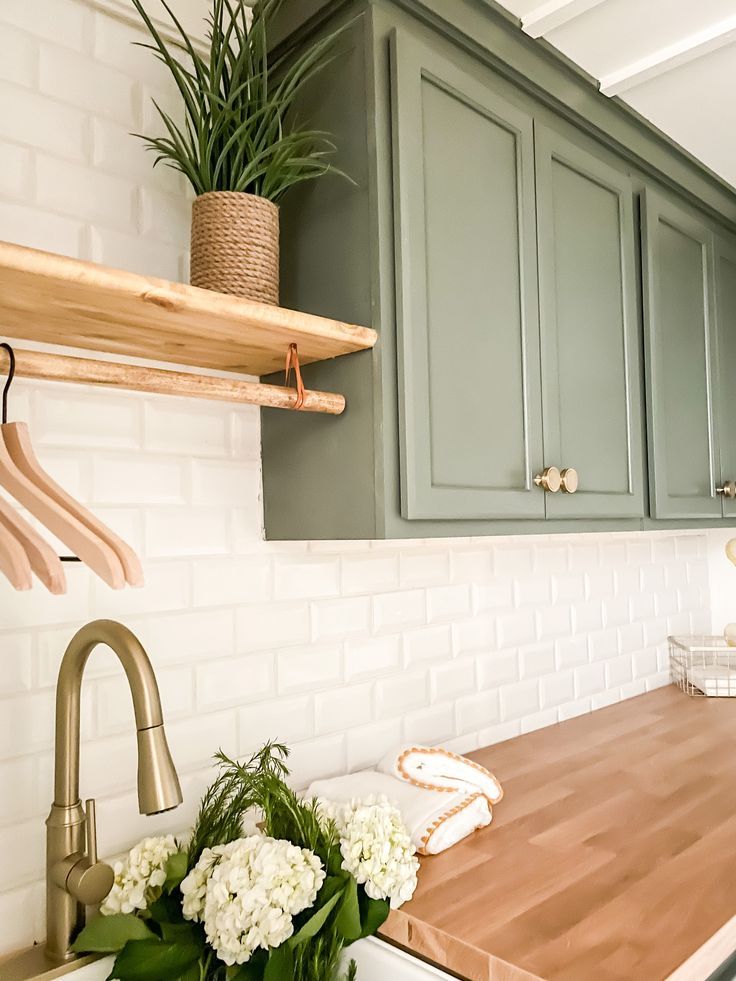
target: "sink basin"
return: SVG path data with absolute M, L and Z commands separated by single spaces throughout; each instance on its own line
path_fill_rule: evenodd
M 358 981 L 384 981 L 387 977 L 394 981 L 451 981 L 450 976 L 376 938 L 370 938 L 358 942 L 349 948 L 348 956 L 356 961 L 358 966 Z M 31 971 L 17 976 L 21 978 L 48 981 L 62 977 L 74 981 L 105 981 L 109 974 L 113 963 L 113 957 L 104 957 L 75 967 L 69 966 L 49 972 L 42 969 L 37 972 Z M 5 981 L 13 981 L 2 972 L 0 965 L 0 977 Z M 38 956 L 41 952 L 37 950 L 32 954 Z

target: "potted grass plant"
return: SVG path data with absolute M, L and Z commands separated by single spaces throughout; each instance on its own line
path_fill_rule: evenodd
M 272 304 L 279 303 L 279 202 L 292 186 L 322 176 L 333 169 L 328 158 L 335 148 L 325 133 L 295 125 L 293 110 L 300 89 L 326 64 L 328 51 L 335 35 L 317 41 L 310 49 L 296 56 L 272 56 L 269 51 L 270 27 L 284 0 L 258 0 L 252 5 L 240 0 L 211 0 L 207 36 L 209 46 L 204 56 L 189 38 L 167 0 L 160 0 L 178 35 L 176 42 L 166 42 L 140 0 L 132 0 L 153 41 L 144 45 L 170 70 L 183 103 L 183 120 L 175 120 L 154 101 L 164 131 L 162 136 L 140 136 L 156 155 L 154 165 L 165 164 L 183 173 L 196 193 L 192 211 L 191 284 Z

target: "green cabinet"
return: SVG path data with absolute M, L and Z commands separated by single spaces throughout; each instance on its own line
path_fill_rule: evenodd
M 396 261 L 402 512 L 406 519 L 640 517 L 644 514 L 639 338 L 636 298 L 633 192 L 629 176 L 550 128 L 534 124 L 531 114 L 505 101 L 492 88 L 431 48 L 398 33 L 392 40 Z M 576 469 L 581 480 L 577 493 L 543 493 L 533 479 L 546 466 Z
M 545 464 L 578 471 L 579 487 L 575 494 L 546 494 L 546 516 L 558 518 L 643 516 L 644 508 L 639 326 L 636 293 L 633 191 L 629 175 L 543 125 L 536 125 L 536 155 L 543 408 Z
M 722 506 L 716 488 L 721 477 L 717 417 L 713 406 L 716 356 L 716 321 L 712 230 L 707 222 L 664 197 L 648 190 L 642 198 L 643 268 L 648 408 L 651 511 L 655 518 L 711 518 L 721 516 Z
M 533 124 L 530 115 L 505 101 L 484 84 L 435 51 L 402 34 L 392 38 L 397 314 L 402 515 L 407 519 L 545 517 L 544 495 L 534 487 L 533 476 L 543 465 L 538 326 Z
M 282 6 L 284 50 L 312 44 L 317 35 L 342 28 L 332 61 L 301 90 L 300 118 L 335 136 L 335 162 L 353 181 L 327 177 L 293 191 L 282 204 L 282 304 L 378 329 L 380 341 L 372 351 L 303 368 L 308 387 L 344 392 L 348 409 L 339 419 L 274 411 L 262 412 L 263 477 L 266 535 L 273 539 L 393 539 L 673 527 L 736 521 L 736 498 L 717 492 L 736 480 L 736 435 L 730 403 L 736 370 L 736 221 L 736 195 L 672 144 L 537 45 L 491 4 L 468 0 L 308 0 Z M 544 492 L 534 479 L 547 467 L 574 468 L 580 477 L 576 494 Z
M 736 387 L 736 238 L 717 233 L 714 238 L 714 263 L 716 286 L 717 361 L 718 375 L 716 381 L 718 416 L 718 434 L 720 453 L 720 486 L 728 489 L 722 496 L 723 517 L 736 518 L 736 499 L 733 495 L 736 488 L 736 411 L 735 407 Z

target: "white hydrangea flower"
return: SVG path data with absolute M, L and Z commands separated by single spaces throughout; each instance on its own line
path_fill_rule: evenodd
M 111 891 L 99 910 L 104 915 L 111 915 L 121 913 L 132 913 L 138 910 L 144 910 L 161 895 L 161 890 L 166 878 L 165 868 L 169 857 L 179 850 L 176 840 L 171 834 L 167 836 L 149 837 L 144 839 L 132 849 L 124 861 L 116 863 L 114 867 L 115 878 Z
M 277 947 L 293 934 L 293 916 L 313 905 L 326 875 L 320 860 L 309 850 L 262 835 L 253 835 L 203 852 L 196 866 L 180 885 L 184 897 L 183 910 L 185 918 L 203 921 L 207 939 L 221 960 L 230 966 L 245 963 L 257 948 Z
M 363 885 L 368 896 L 375 899 L 388 899 L 392 908 L 398 908 L 412 897 L 417 885 L 417 873 L 419 866 L 408 830 L 404 824 L 399 809 L 390 803 L 386 797 L 373 795 L 363 800 L 353 800 L 343 804 L 320 801 L 320 811 L 325 819 L 334 821 L 340 836 L 340 845 L 343 858 L 342 867 L 349 872 Z

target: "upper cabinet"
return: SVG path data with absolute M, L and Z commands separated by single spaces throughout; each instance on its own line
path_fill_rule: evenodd
M 720 454 L 721 493 L 724 517 L 736 519 L 736 413 L 734 407 L 734 391 L 736 387 L 736 238 L 718 234 L 714 237 L 714 263 L 716 283 L 717 373 L 718 430 Z
M 532 478 L 543 465 L 540 383 L 533 137 L 532 118 L 430 48 L 402 35 L 392 39 L 396 264 L 402 516 L 408 519 L 478 519 L 545 516 L 544 496 L 537 491 Z
M 725 230 L 736 227 L 736 195 L 641 122 L 535 45 L 489 5 L 447 0 L 352 0 L 352 4 L 310 0 L 311 21 L 292 13 L 295 44 L 311 43 L 311 32 L 343 27 L 335 59 L 305 88 L 302 115 L 335 136 L 338 164 L 354 181 L 324 180 L 296 193 L 283 204 L 282 271 L 284 303 L 340 320 L 373 325 L 380 334 L 374 351 L 304 368 L 308 386 L 345 392 L 348 407 L 339 421 L 265 413 L 262 420 L 265 529 L 270 538 L 413 538 L 642 528 L 736 520 L 736 438 L 728 398 L 736 373 L 736 242 Z
M 540 124 L 536 128 L 537 209 L 539 246 L 539 298 L 542 347 L 542 375 L 545 461 L 562 469 L 574 468 L 580 480 L 576 494 L 547 494 L 548 517 L 641 517 L 644 513 L 644 489 L 640 371 L 640 348 L 635 267 L 635 233 L 632 184 L 627 173 Z
M 392 39 L 397 310 L 402 509 L 405 519 L 639 517 L 644 515 L 639 339 L 636 296 L 633 192 L 629 176 L 553 130 L 534 124 L 531 115 L 504 100 L 492 88 L 428 47 L 398 34 Z M 538 480 L 548 467 L 573 476 L 559 485 Z
M 651 489 L 652 515 L 657 518 L 705 518 L 721 516 L 722 505 L 717 492 L 721 475 L 718 418 L 714 407 L 717 355 L 717 342 L 713 237 L 708 223 L 657 194 L 647 190 L 642 201 L 642 240 Z

